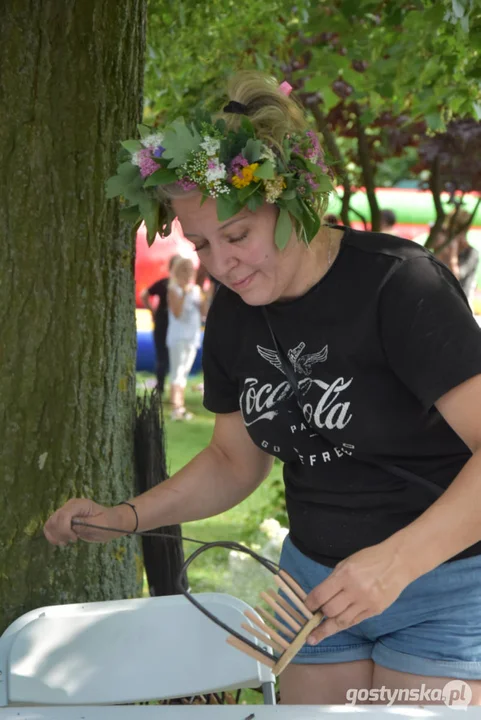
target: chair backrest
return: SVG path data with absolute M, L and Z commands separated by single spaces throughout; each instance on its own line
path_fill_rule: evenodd
M 172 698 L 232 689 L 270 685 L 272 690 L 275 679 L 269 668 L 226 644 L 227 633 L 202 614 L 183 595 L 151 598 L 50 606 L 31 611 L 17 619 L 0 638 L 0 706 L 31 703 L 35 705 L 108 704 Z M 241 622 L 249 622 L 243 613 L 249 606 L 236 598 L 223 593 L 203 593 L 194 596 L 208 609 L 232 628 L 252 639 L 240 627 Z

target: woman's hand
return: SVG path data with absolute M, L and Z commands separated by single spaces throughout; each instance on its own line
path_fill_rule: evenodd
M 105 507 L 91 500 L 83 499 L 71 499 L 55 512 L 47 521 L 44 527 L 44 535 L 51 544 L 62 546 L 80 539 L 91 542 L 106 542 L 128 533 L 135 527 L 135 519 L 132 509 L 127 505 L 121 505 L 114 507 Z M 122 529 L 126 528 L 124 532 L 105 531 L 74 524 L 76 521 L 89 523 L 101 526 Z
M 335 568 L 330 576 L 312 590 L 307 597 L 305 603 L 312 612 L 321 609 L 326 618 L 310 635 L 307 642 L 311 644 L 316 644 L 326 637 L 357 624 L 365 619 L 379 614 L 393 603 L 408 584 L 416 578 L 410 575 L 408 564 L 402 562 L 391 543 L 386 541 L 375 546 L 366 548 L 341 561 Z

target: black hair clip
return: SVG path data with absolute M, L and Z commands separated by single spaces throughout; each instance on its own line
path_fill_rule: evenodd
M 239 102 L 231 100 L 223 109 L 223 112 L 228 113 L 246 115 L 248 115 L 249 111 L 248 106 Z

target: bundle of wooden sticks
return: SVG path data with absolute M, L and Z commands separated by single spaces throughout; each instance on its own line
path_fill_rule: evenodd
M 275 653 L 270 659 L 234 636 L 228 636 L 226 642 L 271 668 L 275 675 L 279 675 L 291 661 L 304 644 L 311 631 L 320 624 L 324 618 L 321 610 L 313 613 L 307 608 L 304 602 L 307 595 L 297 582 L 283 569 L 274 575 L 274 581 L 279 588 L 292 603 L 287 602 L 283 597 L 270 588 L 267 592 L 261 592 L 260 596 L 271 609 L 276 613 L 277 618 L 261 607 L 255 606 L 256 612 L 268 622 L 263 622 L 257 615 L 246 609 L 244 614 L 256 627 L 246 623 L 242 623 L 242 628 L 271 648 Z

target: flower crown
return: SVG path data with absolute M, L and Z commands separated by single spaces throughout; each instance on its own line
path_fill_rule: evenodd
M 245 113 L 245 105 L 231 101 L 223 111 L 243 114 L 238 131 L 228 130 L 223 119 L 214 120 L 208 115 L 200 112 L 190 124 L 179 118 L 159 133 L 144 125 L 138 125 L 140 140 L 127 140 L 122 142 L 117 173 L 107 181 L 107 198 L 121 196 L 127 204 L 121 211 L 122 218 L 134 223 L 135 231 L 145 220 L 149 245 L 153 242 L 157 233 L 169 233 L 174 214 L 169 204 L 160 198 L 157 188 L 163 185 L 178 185 L 179 192 L 197 190 L 203 195 L 202 202 L 209 197 L 216 199 L 217 215 L 220 222 L 226 221 L 245 207 L 254 212 L 265 202 L 278 205 L 279 213 L 275 230 L 275 242 L 280 249 L 284 248 L 291 236 L 293 222 L 299 238 L 308 244 L 316 235 L 320 226 L 319 212 L 327 207 L 328 193 L 332 190 L 331 173 L 324 161 L 324 154 L 316 134 L 311 131 L 301 134 L 288 134 L 280 148 L 269 145 L 257 138 L 254 127 Z

